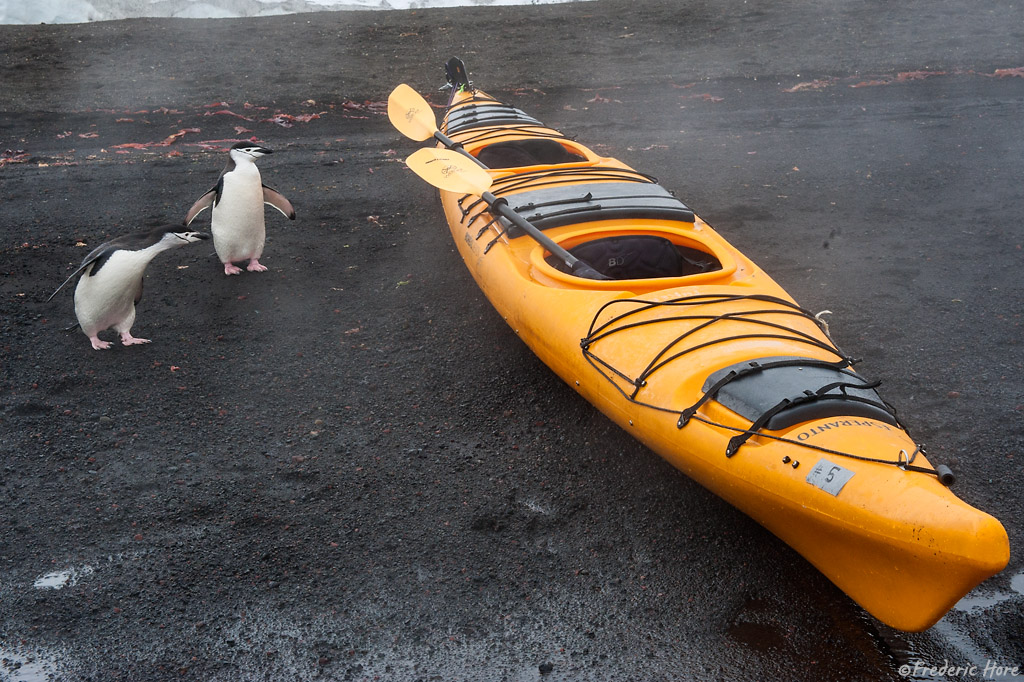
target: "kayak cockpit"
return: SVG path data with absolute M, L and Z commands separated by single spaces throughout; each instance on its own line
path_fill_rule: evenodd
M 539 139 L 509 140 L 489 144 L 477 150 L 475 157 L 489 169 L 496 170 L 545 165 L 579 164 L 588 161 L 588 157 L 583 150 L 554 139 L 538 138 Z
M 586 279 L 572 274 L 563 262 L 538 245 L 531 249 L 530 261 L 535 277 L 575 288 L 585 288 L 618 290 L 627 289 L 635 291 L 694 285 L 731 277 L 737 270 L 737 262 L 731 252 L 721 247 L 686 223 L 648 222 L 620 220 L 607 223 L 581 225 L 579 229 L 554 235 L 554 242 L 610 279 L 606 280 Z
M 721 262 L 712 254 L 688 244 L 676 243 L 661 234 L 642 233 L 634 234 L 597 235 L 568 249 L 573 256 L 590 265 L 601 274 L 614 280 L 622 280 L 682 277 L 721 270 Z M 571 274 L 571 269 L 561 260 L 553 256 L 547 256 L 546 261 L 562 273 Z
M 648 175 L 629 169 L 604 163 L 567 161 L 565 166 L 549 165 L 521 168 L 493 179 L 492 193 L 536 229 L 547 233 L 559 246 L 610 280 L 585 279 L 573 274 L 565 261 L 550 256 L 547 250 L 539 246 L 531 256 L 536 274 L 578 287 L 621 288 L 625 282 L 636 282 L 635 289 L 689 284 L 730 275 L 737 265 L 726 247 L 705 237 L 693 211 Z M 561 153 L 572 154 L 560 141 L 545 140 L 535 151 L 552 163 Z M 502 226 L 500 236 L 512 241 L 526 234 L 520 227 L 511 224 Z M 468 216 L 472 214 L 476 204 L 470 200 L 462 206 Z M 507 151 L 510 143 L 493 144 Z

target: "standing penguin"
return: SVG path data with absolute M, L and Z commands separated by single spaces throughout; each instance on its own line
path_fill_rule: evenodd
M 97 350 L 108 349 L 112 343 L 99 339 L 98 333 L 112 327 L 118 333 L 124 345 L 150 343 L 148 339 L 133 337 L 130 332 L 136 316 L 136 305 L 142 297 L 144 271 L 154 257 L 164 251 L 209 238 L 206 233 L 179 230 L 177 225 L 163 225 L 147 232 L 125 235 L 101 244 L 87 255 L 80 266 L 49 296 L 48 301 L 78 274 L 82 274 L 75 291 L 75 309 L 78 325 L 89 338 L 93 348 Z
M 268 203 L 291 220 L 295 220 L 295 213 L 291 204 L 282 194 L 263 184 L 255 161 L 263 155 L 270 154 L 271 150 L 249 142 L 235 143 L 229 152 L 229 160 L 216 185 L 197 200 L 188 212 L 184 222 L 187 227 L 203 210 L 212 206 L 211 228 L 215 249 L 227 276 L 241 273 L 241 268 L 234 265 L 234 261 L 248 260 L 247 270 L 254 272 L 265 272 L 267 267 L 259 263 L 265 243 L 265 218 L 263 204 Z

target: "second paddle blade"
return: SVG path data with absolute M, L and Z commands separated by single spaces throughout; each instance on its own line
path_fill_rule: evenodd
M 406 159 L 407 165 L 425 181 L 442 190 L 459 193 L 481 195 L 489 189 L 492 183 L 492 179 L 488 172 L 481 168 L 468 158 L 454 151 L 432 148 L 425 148 L 417 151 Z

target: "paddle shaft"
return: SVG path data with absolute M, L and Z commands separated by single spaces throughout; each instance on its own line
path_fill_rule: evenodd
M 487 169 L 487 166 L 480 161 L 466 150 L 461 144 L 452 140 L 439 130 L 435 129 L 433 136 L 447 148 L 461 154 L 475 163 L 482 168 Z
M 481 196 L 491 209 L 526 233 L 542 246 L 565 263 L 575 275 L 591 279 L 608 280 L 608 277 L 596 271 L 593 267 L 578 259 L 544 234 L 541 230 L 528 221 L 508 205 L 507 201 L 497 197 L 489 191 L 484 191 Z

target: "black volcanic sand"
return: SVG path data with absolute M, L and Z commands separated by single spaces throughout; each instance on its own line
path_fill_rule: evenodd
M 0 27 L 2 425 L 0 545 L 0 675 L 16 680 L 896 680 L 902 664 L 1024 665 L 1021 483 L 1024 434 L 1021 185 L 1024 169 L 1024 4 L 1008 2 L 752 3 L 601 0 L 571 5 L 308 14 L 249 20 L 134 20 L 85 25 Z M 812 310 L 830 309 L 832 334 L 872 378 L 934 460 L 955 468 L 958 495 L 1004 521 L 1014 550 L 1010 565 L 925 634 L 899 634 L 871 618 L 786 545 L 622 433 L 545 369 L 490 307 L 453 250 L 434 190 L 410 174 L 401 160 L 418 147 L 390 127 L 383 104 L 392 87 L 405 81 L 440 105 L 443 61 L 463 56 L 476 83 L 580 141 L 656 176 Z M 88 250 L 111 236 L 182 218 L 193 201 L 214 183 L 232 141 L 250 137 L 276 151 L 260 162 L 265 180 L 293 200 L 297 222 L 268 211 L 267 273 L 225 277 L 207 242 L 164 254 L 150 265 L 134 331 L 154 343 L 96 353 L 82 334 L 61 331 L 74 321 L 71 287 L 45 302 Z

